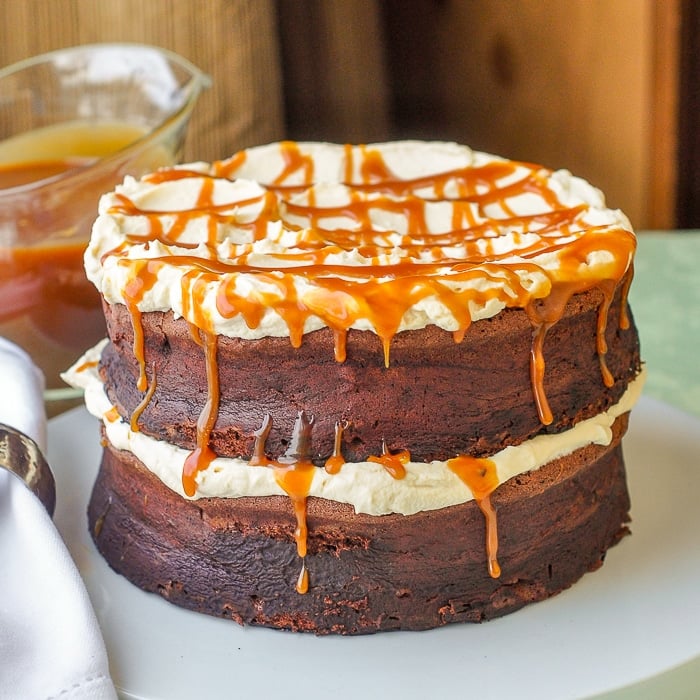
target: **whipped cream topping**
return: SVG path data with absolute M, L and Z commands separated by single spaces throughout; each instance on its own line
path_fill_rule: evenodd
M 521 307 L 550 295 L 555 286 L 575 285 L 571 292 L 622 279 L 631 265 L 636 241 L 629 222 L 622 212 L 607 208 L 601 191 L 569 173 L 506 160 L 452 143 L 405 141 L 363 146 L 283 142 L 250 149 L 213 164 L 195 163 L 164 170 L 137 180 L 129 177 L 113 192 L 103 196 L 85 259 L 87 275 L 109 303 L 123 303 L 141 312 L 171 310 L 205 332 L 242 338 L 286 335 L 298 346 L 304 333 L 327 326 L 340 334 L 351 328 L 378 333 L 387 346 L 395 332 L 433 325 L 461 334 L 474 321 L 494 315 L 507 306 Z
M 382 465 L 372 462 L 346 463 L 337 473 L 331 474 L 322 468 L 315 468 L 308 495 L 350 504 L 356 511 L 374 515 L 397 513 L 407 515 L 466 502 L 475 497 L 468 487 L 449 466 L 447 462 L 435 461 L 429 463 L 409 462 L 405 464 L 405 476 L 401 479 L 393 478 Z M 104 342 L 90 350 L 63 375 L 68 384 L 84 389 L 86 406 L 91 413 L 102 421 L 108 439 L 115 448 L 131 452 L 168 487 L 185 498 L 190 498 L 183 490 L 182 473 L 189 451 L 132 430 L 128 419 L 119 415 L 107 396 L 97 368 Z M 499 485 L 520 474 L 537 469 L 556 459 L 591 444 L 608 445 L 612 438 L 611 426 L 617 417 L 631 410 L 641 394 L 645 378 L 644 369 L 629 385 L 619 402 L 601 414 L 580 422 L 566 431 L 555 434 L 541 434 L 519 445 L 508 447 L 490 456 L 495 468 Z M 251 466 L 246 460 L 216 457 L 196 477 L 196 492 L 191 498 L 215 497 L 228 498 L 255 496 L 286 495 L 272 469 L 262 466 Z

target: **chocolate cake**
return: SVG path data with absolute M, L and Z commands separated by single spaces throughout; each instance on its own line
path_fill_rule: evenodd
M 104 455 L 89 507 L 89 524 L 97 547 L 112 567 L 139 586 L 184 607 L 250 624 L 325 634 L 429 629 L 451 622 L 487 620 L 558 593 L 601 564 L 608 549 L 628 533 L 629 507 L 621 442 L 643 382 L 638 337 L 627 303 L 636 239 L 624 214 L 606 207 L 602 193 L 569 173 L 499 158 L 454 144 L 410 141 L 362 146 L 283 142 L 246 150 L 214 164 L 192 163 L 127 181 L 103 198 L 86 257 L 86 272 L 102 294 L 109 337 L 73 366 L 66 377 L 85 390 L 88 409 L 102 420 Z

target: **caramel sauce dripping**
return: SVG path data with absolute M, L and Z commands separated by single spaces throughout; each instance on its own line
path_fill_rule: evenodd
M 533 337 L 530 355 L 530 377 L 536 406 L 540 421 L 545 425 L 552 424 L 553 416 L 544 387 L 545 366 L 544 353 L 544 342 L 548 331 L 562 316 L 573 290 L 569 285 L 553 285 L 551 293 L 543 299 L 539 299 L 527 305 L 526 310 L 533 326 Z
M 148 385 L 145 395 L 133 411 L 130 420 L 130 429 L 134 432 L 139 432 L 138 422 L 143 412 L 150 402 L 157 387 L 157 380 L 155 370 L 155 366 L 152 369 L 152 377 L 151 381 Z
M 98 367 L 99 362 L 95 360 L 92 361 L 87 361 L 82 363 L 76 368 L 76 372 L 80 373 L 92 368 Z
M 342 453 L 342 446 L 343 434 L 348 425 L 347 421 L 336 421 L 334 428 L 334 446 L 332 455 L 326 460 L 324 467 L 327 473 L 332 474 L 337 474 L 345 463 Z
M 204 333 L 205 359 L 208 391 L 205 405 L 197 421 L 197 428 L 196 449 L 186 457 L 182 475 L 182 483 L 185 494 L 191 497 L 196 494 L 196 474 L 206 469 L 217 455 L 210 446 L 210 437 L 217 420 L 220 394 L 219 389 L 217 354 L 218 345 L 217 336 L 211 333 Z
M 600 288 L 603 294 L 603 301 L 599 308 L 596 331 L 596 347 L 603 381 L 606 387 L 612 387 L 615 380 L 606 363 L 607 346 L 606 335 L 608 314 L 613 298 L 616 286 L 615 282 L 611 280 L 606 280 L 600 283 Z
M 104 415 L 104 417 L 108 422 L 113 423 L 121 420 L 121 417 L 116 406 L 112 406 Z
M 621 304 L 620 313 L 619 328 L 623 330 L 628 330 L 630 327 L 630 322 L 628 300 L 629 291 L 634 277 L 634 264 L 632 260 L 630 263 L 629 269 L 623 280 L 621 290 Z
M 104 509 L 96 519 L 93 529 L 93 533 L 96 538 L 100 537 L 106 519 L 112 506 L 113 501 L 111 495 Z
M 134 336 L 133 343 L 133 352 L 139 367 L 139 376 L 137 382 L 137 388 L 142 392 L 147 390 L 148 382 L 146 374 L 146 365 L 143 330 L 141 320 L 141 312 L 138 307 L 138 303 L 143 299 L 144 294 L 154 286 L 157 281 L 160 265 L 148 260 L 137 260 L 130 267 L 131 275 L 123 291 L 123 296 L 131 318 Z
M 391 452 L 387 446 L 386 441 L 383 442 L 381 455 L 377 456 L 372 455 L 367 458 L 368 462 L 376 463 L 382 465 L 387 472 L 395 479 L 399 480 L 404 478 L 406 474 L 405 465 L 410 462 L 410 454 L 408 450 L 403 450 L 396 452 Z
M 501 571 L 497 558 L 498 543 L 497 522 L 497 516 L 490 499 L 491 494 L 499 484 L 495 463 L 491 459 L 481 458 L 476 458 L 465 455 L 461 455 L 448 461 L 447 465 L 471 491 L 485 518 L 486 530 L 486 547 L 489 573 L 493 579 L 500 577 Z
M 302 566 L 296 584 L 296 589 L 299 594 L 305 594 L 308 592 L 309 584 L 309 577 L 308 570 L 306 566 L 305 559 L 302 559 Z
M 142 392 L 147 391 L 148 383 L 146 370 L 143 327 L 141 319 L 141 312 L 137 306 L 128 301 L 126 305 L 132 322 L 132 327 L 134 336 L 132 349 L 138 364 L 139 370 L 139 375 L 136 384 L 138 390 Z
M 283 455 L 276 460 L 270 459 L 265 455 L 265 443 L 272 426 L 272 418 L 266 414 L 263 424 L 259 430 L 254 433 L 255 439 L 253 454 L 249 463 L 252 466 L 265 466 L 273 469 L 276 481 L 289 497 L 292 503 L 296 521 L 294 536 L 297 552 L 302 561 L 302 566 L 295 589 L 302 595 L 308 591 L 309 579 L 306 563 L 308 533 L 307 518 L 307 500 L 316 467 L 311 463 L 311 435 L 314 419 L 301 410 L 297 417 L 289 446 Z

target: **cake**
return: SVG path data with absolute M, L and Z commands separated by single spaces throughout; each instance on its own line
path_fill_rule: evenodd
M 155 592 L 179 606 L 248 624 L 320 634 L 432 629 L 448 623 L 486 621 L 559 593 L 602 564 L 607 551 L 628 533 L 629 505 L 622 446 L 630 411 L 641 392 L 644 374 L 636 331 L 627 300 L 637 239 L 624 213 L 607 207 L 602 192 L 568 172 L 493 156 L 454 143 L 403 141 L 368 145 L 281 142 L 250 148 L 218 162 L 185 164 L 126 181 L 102 199 L 85 260 L 86 273 L 102 296 L 108 336 L 65 373 L 69 383 L 84 388 L 87 407 L 101 421 L 103 457 L 87 511 L 95 546 L 113 569 L 146 591 Z

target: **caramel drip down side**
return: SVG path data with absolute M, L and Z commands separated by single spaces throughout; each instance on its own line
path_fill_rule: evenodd
M 596 346 L 603 383 L 607 387 L 613 387 L 615 380 L 607 365 L 606 358 L 608 348 L 606 337 L 606 333 L 608 322 L 609 312 L 617 284 L 612 280 L 606 280 L 600 283 L 599 287 L 603 294 L 603 300 L 599 307 L 597 319 L 596 336 Z
M 386 441 L 383 441 L 382 452 L 380 456 L 369 456 L 366 461 L 379 464 L 395 479 L 403 479 L 406 474 L 405 466 L 410 460 L 410 453 L 406 450 L 395 452 L 390 451 L 387 446 Z
M 259 430 L 254 433 L 255 441 L 250 466 L 265 466 L 273 469 L 276 481 L 289 497 L 292 504 L 296 522 L 294 536 L 297 552 L 302 562 L 300 573 L 296 583 L 296 590 L 301 594 L 306 594 L 309 586 L 309 576 L 306 563 L 308 532 L 307 519 L 307 500 L 316 467 L 311 463 L 311 435 L 314 419 L 301 410 L 297 417 L 288 449 L 276 460 L 268 458 L 265 453 L 265 443 L 272 426 L 272 418 L 266 414 L 263 424 Z
M 139 391 L 146 391 L 148 384 L 146 370 L 143 327 L 141 317 L 141 312 L 135 304 L 127 303 L 127 305 L 132 323 L 133 337 L 133 342 L 132 349 L 139 368 L 139 373 L 136 384 Z
M 501 570 L 497 560 L 498 540 L 496 512 L 489 497 L 499 484 L 495 463 L 491 460 L 484 458 L 473 458 L 464 454 L 447 461 L 448 466 L 471 491 L 485 518 L 486 530 L 486 546 L 489 574 L 494 578 L 500 577 Z
M 141 314 L 138 304 L 142 299 L 144 294 L 157 282 L 159 266 L 148 261 L 139 261 L 137 268 L 138 274 L 134 274 L 130 279 L 124 290 L 125 302 L 130 315 L 133 333 L 133 352 L 138 364 L 139 374 L 136 385 L 139 391 L 145 392 L 145 396 L 133 412 L 130 420 L 131 428 L 134 432 L 139 432 L 138 420 L 150 401 L 155 390 L 155 367 L 153 368 L 151 385 L 149 385 L 146 369 L 145 344 Z
M 342 453 L 342 443 L 344 431 L 348 426 L 347 421 L 335 421 L 334 446 L 332 455 L 327 459 L 324 466 L 327 473 L 332 474 L 337 474 L 345 462 Z
M 197 420 L 197 445 L 194 451 L 188 455 L 184 463 L 182 478 L 183 489 L 186 495 L 192 497 L 196 492 L 196 479 L 197 473 L 205 470 L 217 456 L 210 445 L 210 438 L 218 417 L 219 399 L 219 389 L 217 355 L 218 344 L 216 335 L 209 333 L 204 333 L 204 342 L 208 391 L 205 405 Z
M 621 292 L 619 326 L 620 330 L 628 330 L 630 327 L 630 320 L 628 304 L 628 298 L 629 292 L 634 276 L 634 263 L 631 261 L 627 274 L 623 280 Z
M 564 313 L 566 305 L 574 291 L 571 285 L 553 285 L 550 295 L 542 299 L 533 300 L 526 308 L 527 313 L 533 326 L 533 335 L 530 356 L 530 376 L 534 399 L 540 421 L 544 425 L 550 425 L 554 419 L 546 394 L 544 385 L 545 371 L 544 346 L 546 336 L 549 329 L 560 320 Z
M 150 402 L 157 387 L 157 378 L 155 368 L 153 364 L 151 372 L 151 380 L 142 399 L 133 411 L 130 420 L 130 427 L 133 432 L 139 432 L 138 422 L 143 412 Z

